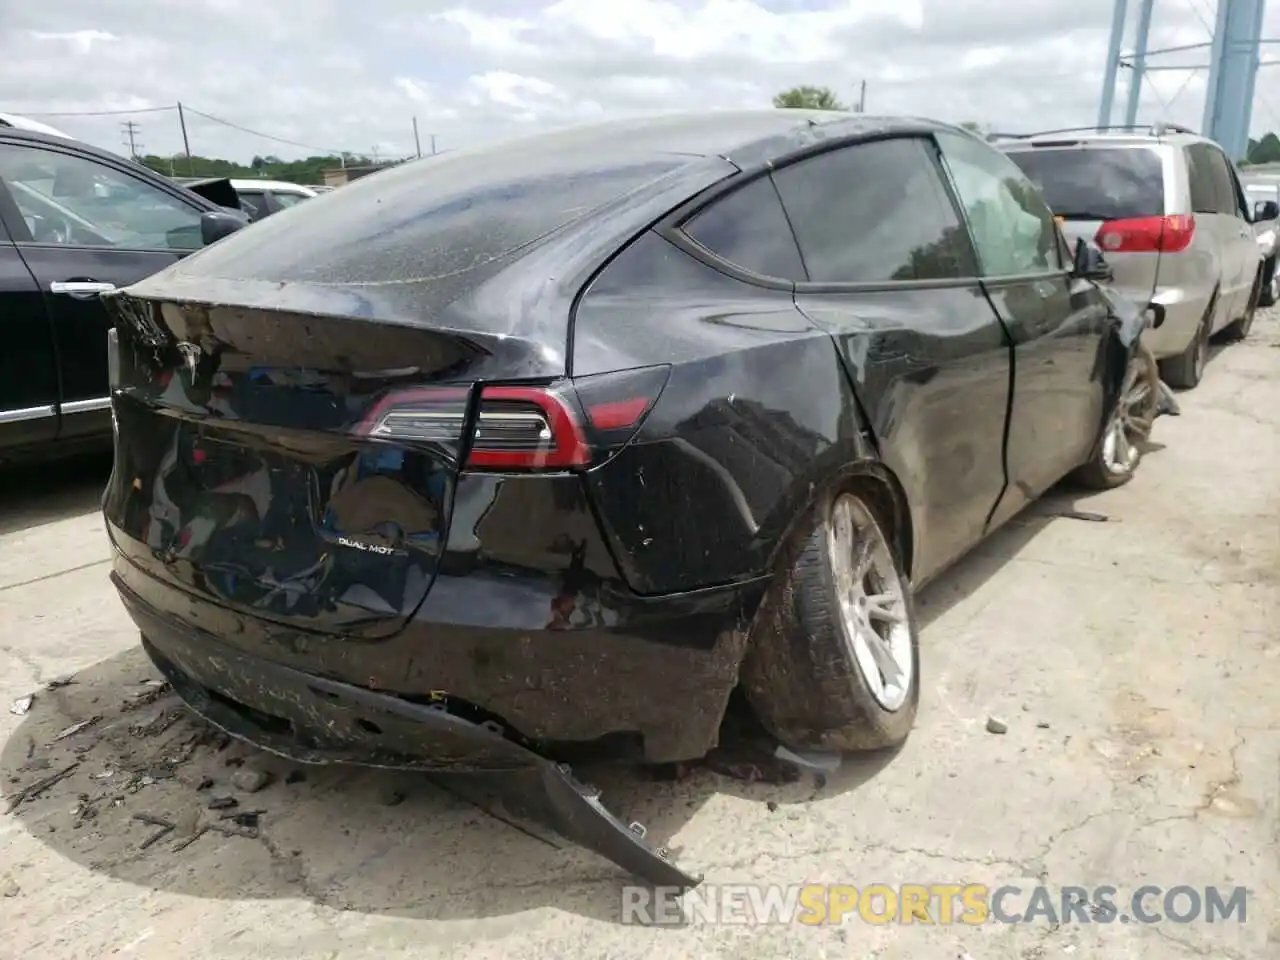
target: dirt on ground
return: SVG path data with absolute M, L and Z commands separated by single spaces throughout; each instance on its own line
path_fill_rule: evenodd
M 6 476 L 0 483 L 0 958 L 322 958 L 805 957 L 953 959 L 1280 957 L 1280 319 L 1262 314 L 1248 342 L 1217 349 L 1199 389 L 1181 395 L 1182 416 L 1157 421 L 1153 445 L 1131 485 L 1097 496 L 1056 490 L 970 555 L 920 597 L 924 683 L 919 727 L 898 756 L 854 762 L 825 783 L 751 784 L 703 768 L 674 781 L 623 768 L 578 771 L 604 790 L 605 803 L 706 874 L 706 891 L 734 894 L 733 885 L 987 884 L 1021 887 L 1004 909 L 1023 912 L 1034 888 L 1115 886 L 1122 914 L 1135 887 L 1247 890 L 1246 919 L 1106 923 L 1094 902 L 1072 917 L 1035 917 L 1019 923 L 875 923 L 853 911 L 844 924 L 710 922 L 705 912 L 680 926 L 645 927 L 624 923 L 625 876 L 589 852 L 543 844 L 415 777 L 354 769 L 298 767 L 223 738 L 188 715 L 156 675 L 107 579 L 108 550 L 96 504 L 109 464 L 91 462 Z M 1146 901 L 1152 914 L 1167 912 L 1160 892 Z M 1187 891 L 1174 913 L 1192 913 Z

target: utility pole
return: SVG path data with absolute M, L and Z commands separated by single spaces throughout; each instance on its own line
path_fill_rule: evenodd
M 416 115 L 413 119 L 413 127 L 416 157 L 420 159 L 422 157 L 422 153 L 417 120 Z
M 436 155 L 436 134 L 430 134 L 431 155 Z
M 857 112 L 861 113 L 865 112 L 866 104 L 866 90 L 867 84 L 865 80 L 862 80 L 860 86 L 860 93 L 857 108 Z
M 124 132 L 124 137 L 129 149 L 129 155 L 131 159 L 137 160 L 138 156 L 136 141 L 136 135 L 140 125 L 134 121 L 124 121 L 121 125 Z
M 184 152 L 187 160 L 188 174 L 193 172 L 189 142 L 182 103 L 178 101 L 177 108 L 184 148 Z

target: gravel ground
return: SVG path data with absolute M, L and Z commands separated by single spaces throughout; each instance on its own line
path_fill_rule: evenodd
M 191 720 L 157 681 L 106 578 L 107 549 L 95 503 L 106 468 L 100 462 L 6 478 L 0 491 L 0 705 L 36 692 L 24 716 L 0 708 L 0 785 L 11 803 L 21 790 L 66 770 L 66 776 L 0 817 L 0 956 L 19 958 L 400 958 L 721 957 L 1048 958 L 1280 957 L 1280 697 L 1280 319 L 1265 313 L 1247 343 L 1217 350 L 1200 388 L 1181 397 L 1183 416 L 1157 422 L 1154 445 L 1133 484 L 1099 496 L 1054 493 L 999 533 L 922 596 L 925 685 L 917 733 L 888 765 L 859 764 L 824 786 L 744 784 L 704 770 L 678 782 L 657 782 L 635 771 L 590 771 L 612 808 L 642 822 L 715 883 L 978 883 L 1248 887 L 1247 923 L 898 925 L 692 924 L 666 930 L 621 923 L 622 883 L 610 865 L 578 850 L 549 848 L 412 777 L 331 768 L 302 770 L 215 737 Z M 1107 523 L 1060 516 L 1071 509 L 1105 514 Z

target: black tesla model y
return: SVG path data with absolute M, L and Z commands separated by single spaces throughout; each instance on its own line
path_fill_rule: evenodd
M 402 767 L 505 783 L 530 815 L 656 882 L 695 882 L 575 780 L 563 761 L 596 752 L 654 763 L 700 758 L 713 747 L 735 689 L 767 733 L 793 754 L 896 746 L 912 728 L 921 684 L 911 593 L 1067 473 L 1110 487 L 1132 475 L 1150 418 L 1132 374 L 1135 332 L 1110 309 L 1097 256 L 1071 255 L 1042 199 L 1006 157 L 963 130 L 925 121 L 774 110 L 612 122 L 408 162 L 276 215 L 106 299 L 115 320 L 111 358 L 117 460 L 103 506 L 115 554 L 113 578 L 153 660 L 195 712 L 235 735 L 301 761 Z

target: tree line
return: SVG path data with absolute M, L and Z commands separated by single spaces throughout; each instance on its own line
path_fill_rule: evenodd
M 252 178 L 274 179 L 302 184 L 323 184 L 323 170 L 343 166 L 366 166 L 375 163 L 370 157 L 348 154 L 344 156 L 334 155 L 317 155 L 297 160 L 287 161 L 273 155 L 255 156 L 248 164 L 212 157 L 179 155 L 171 156 L 146 155 L 137 158 L 139 162 L 159 173 L 169 176 Z M 845 102 L 828 86 L 800 85 L 778 93 L 773 99 L 774 106 L 780 108 L 849 111 L 854 108 Z M 1268 132 L 1258 140 L 1250 139 L 1245 164 L 1280 163 L 1280 136 Z M 974 121 L 965 121 L 959 125 L 978 133 L 984 132 L 982 126 Z
M 317 155 L 298 160 L 287 161 L 271 155 L 254 157 L 248 164 L 217 158 L 180 154 L 173 156 L 145 155 L 136 158 L 138 162 L 163 175 L 173 177 L 221 177 L 241 179 L 260 178 L 312 185 L 324 184 L 323 171 L 344 166 L 366 166 L 375 163 L 371 158 L 352 154 L 344 155 Z

